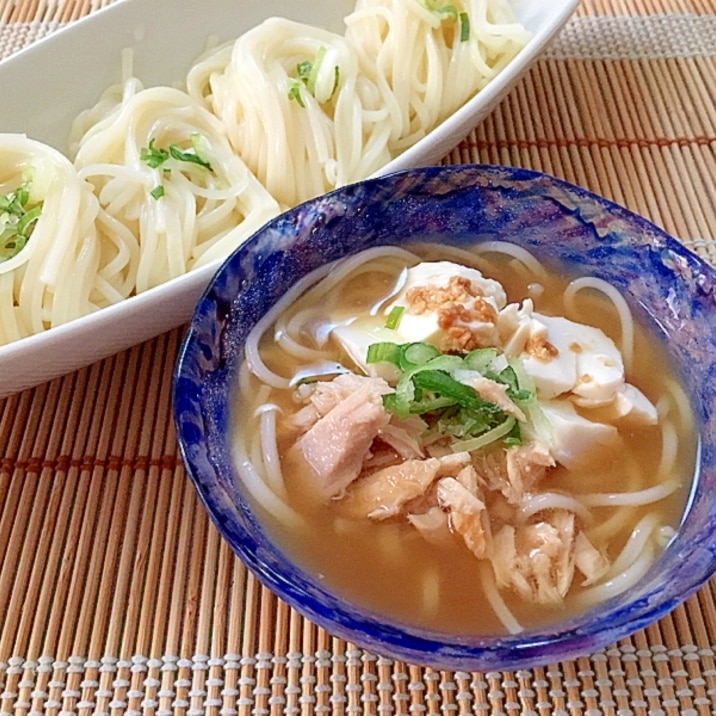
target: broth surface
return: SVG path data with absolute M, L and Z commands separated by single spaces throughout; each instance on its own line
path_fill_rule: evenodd
M 339 499 L 317 506 L 298 491 L 290 473 L 285 475 L 289 505 L 306 518 L 303 526 L 287 525 L 264 512 L 266 528 L 286 554 L 338 595 L 399 622 L 449 633 L 474 635 L 504 633 L 505 629 L 484 596 L 483 574 L 476 559 L 458 536 L 449 547 L 429 543 L 406 520 L 394 519 L 379 522 L 347 516 Z M 577 472 L 558 465 L 549 471 L 540 486 L 574 495 L 642 490 L 651 487 L 661 459 L 662 435 L 660 425 L 621 430 L 623 445 L 619 451 L 603 451 Z M 681 414 L 677 427 L 675 470 L 681 487 L 668 497 L 652 505 L 621 508 L 617 525 L 614 507 L 591 507 L 592 522 L 580 525 L 588 537 L 611 559 L 616 559 L 638 521 L 651 511 L 657 515 L 659 524 L 678 529 L 691 486 L 697 443 L 691 414 Z M 535 289 L 535 279 L 509 257 L 489 255 L 489 270 L 484 257 L 478 261 L 484 276 L 498 280 L 505 288 L 509 303 L 532 297 L 539 313 L 562 316 L 601 329 L 619 345 L 619 323 L 612 303 L 595 291 L 580 291 L 576 300 L 577 313 L 566 310 L 563 292 L 571 277 L 549 270 L 549 280 Z M 625 377 L 656 404 L 666 396 L 665 386 L 678 386 L 678 378 L 661 349 L 661 340 L 635 321 L 634 364 Z M 524 628 L 537 627 L 583 610 L 581 576 L 575 573 L 574 582 L 563 604 L 554 606 L 525 603 L 507 590 L 501 590 L 502 598 Z M 390 289 L 396 276 L 368 272 L 340 288 L 339 310 L 332 313 L 332 318 L 365 312 Z M 286 375 L 292 370 L 271 343 L 263 343 L 263 357 L 268 365 Z M 273 391 L 270 399 L 286 412 L 296 411 L 290 392 Z M 257 406 L 238 403 L 237 410 L 243 416 L 254 412 Z M 677 403 L 682 412 L 689 404 L 677 387 Z M 283 455 L 291 442 L 279 436 L 279 449 Z M 664 530 L 664 543 L 668 542 L 668 530 Z M 346 358 L 335 351 L 337 360 Z

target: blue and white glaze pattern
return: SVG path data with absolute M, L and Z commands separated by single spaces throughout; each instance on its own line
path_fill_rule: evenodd
M 292 209 L 266 225 L 224 263 L 198 304 L 178 361 L 174 386 L 174 406 L 177 431 L 188 472 L 218 529 L 247 566 L 269 587 L 302 614 L 333 633 L 378 654 L 437 668 L 481 671 L 525 668 L 593 652 L 655 621 L 695 591 L 716 570 L 716 272 L 653 224 L 606 200 L 553 177 L 521 169 L 487 166 L 462 166 L 411 170 L 346 187 Z M 231 457 L 232 391 L 243 342 L 251 327 L 296 280 L 326 262 L 377 244 L 404 244 L 429 238 L 465 248 L 485 240 L 508 240 L 527 248 L 545 262 L 556 262 L 577 275 L 595 275 L 609 280 L 623 292 L 635 312 L 662 333 L 664 348 L 682 370 L 684 383 L 690 393 L 700 430 L 700 472 L 689 510 L 677 537 L 638 588 L 581 616 L 544 630 L 497 638 L 455 638 L 388 623 L 336 597 L 310 576 L 289 562 L 272 544 L 246 501 Z

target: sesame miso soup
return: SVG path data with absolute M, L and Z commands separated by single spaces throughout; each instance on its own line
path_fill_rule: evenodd
M 674 535 L 684 510 L 695 465 L 696 438 L 690 404 L 655 335 L 637 321 L 619 292 L 599 278 L 564 276 L 514 244 L 493 242 L 470 253 L 443 247 L 375 247 L 313 273 L 288 293 L 254 329 L 247 340 L 236 406 L 235 456 L 241 480 L 282 550 L 334 593 L 386 617 L 412 626 L 469 635 L 515 633 L 575 614 L 629 588 L 643 576 Z

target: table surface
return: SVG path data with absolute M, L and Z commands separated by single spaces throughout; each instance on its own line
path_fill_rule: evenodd
M 0 401 L 0 714 L 61 713 L 229 714 L 335 713 L 634 714 L 716 714 L 716 579 L 657 623 L 595 654 L 517 672 L 440 672 L 378 657 L 328 634 L 287 607 L 253 578 L 220 538 L 197 499 L 178 456 L 170 409 L 170 376 L 183 330 L 178 329 L 68 376 Z M 521 166 L 544 171 L 583 186 L 651 219 L 707 260 L 716 261 L 716 6 L 715 0 L 584 0 L 560 36 L 501 105 L 444 159 L 444 163 L 475 162 Z M 108 3 L 101 0 L 0 0 L 0 58 Z

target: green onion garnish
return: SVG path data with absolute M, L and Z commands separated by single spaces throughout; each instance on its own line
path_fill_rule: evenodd
M 313 63 L 306 63 L 310 65 L 310 70 L 307 77 L 305 77 L 306 87 L 311 94 L 315 96 L 315 88 L 317 76 L 326 53 L 326 47 L 320 46 L 317 52 Z
M 506 394 L 517 405 L 527 409 L 536 401 L 532 387 L 520 379 L 518 367 L 503 361 L 497 362 L 498 354 L 496 349 L 490 348 L 475 350 L 463 356 L 443 354 L 434 346 L 425 342 L 402 344 L 383 342 L 373 344 L 369 347 L 366 360 L 368 364 L 387 362 L 399 368 L 400 376 L 394 390 L 383 397 L 384 407 L 402 420 L 412 415 L 419 415 L 426 419 L 436 434 L 451 436 L 458 441 L 451 446 L 452 450 L 476 450 L 499 440 L 508 445 L 521 445 L 520 423 L 496 404 L 483 399 L 469 383 L 470 376 L 482 376 L 504 385 Z
M 288 95 L 289 100 L 295 100 L 302 108 L 306 108 L 301 95 L 301 90 L 302 84 L 298 81 L 294 81 L 291 86 L 289 90 Z
M 30 198 L 29 181 L 26 181 L 13 192 L 0 196 L 0 261 L 6 261 L 18 254 L 26 245 L 41 214 L 43 202 L 32 202 Z
M 304 87 L 314 98 L 317 78 L 325 57 L 326 51 L 326 47 L 320 46 L 313 61 L 303 61 L 296 64 L 296 79 L 293 80 L 288 91 L 288 98 L 297 102 L 302 107 L 306 107 L 302 97 L 302 88 Z M 329 100 L 333 98 L 338 88 L 340 81 L 340 66 L 334 65 L 334 82 Z
M 439 6 L 436 0 L 420 0 L 421 4 L 428 10 L 440 16 L 442 20 L 449 20 L 456 23 L 459 22 L 460 26 L 460 42 L 465 42 L 469 40 L 470 34 L 470 22 L 468 12 L 458 12 L 457 8 L 451 4 Z
M 370 345 L 367 352 L 366 362 L 369 364 L 384 362 L 388 362 L 398 366 L 400 358 L 401 347 L 396 344 L 388 342 L 383 342 Z
M 512 416 L 508 416 L 503 422 L 478 436 L 453 443 L 451 447 L 453 452 L 473 451 L 482 449 L 487 446 L 509 435 L 517 423 L 516 419 Z
M 434 11 L 442 15 L 447 19 L 454 21 L 458 21 L 458 11 L 454 5 L 447 5 L 434 9 Z
M 404 313 L 405 307 L 401 306 L 394 306 L 391 310 L 388 315 L 385 323 L 385 327 L 389 329 L 394 330 L 397 326 L 401 316 Z
M 209 171 L 213 171 L 212 167 L 209 161 L 200 156 L 198 149 L 198 135 L 194 134 L 192 137 L 193 150 L 184 151 L 175 144 L 169 144 L 169 152 L 172 157 L 179 161 L 195 164 L 201 166 Z
M 155 138 L 151 138 L 147 147 L 143 147 L 140 151 L 140 160 L 147 164 L 150 168 L 157 169 L 161 167 L 163 175 L 168 176 L 171 172 L 171 168 L 163 165 L 171 158 L 178 162 L 195 165 L 213 173 L 211 163 L 201 155 L 201 135 L 193 133 L 190 138 L 192 148 L 185 150 L 173 143 L 166 148 L 160 148 L 155 145 Z M 158 185 L 149 194 L 156 200 L 164 196 L 165 191 L 162 185 Z
M 213 171 L 212 167 L 209 161 L 200 155 L 200 144 L 201 136 L 195 133 L 191 135 L 192 148 L 188 150 L 181 149 L 178 145 L 173 143 L 169 145 L 168 149 L 155 147 L 155 138 L 150 139 L 148 147 L 145 147 L 140 150 L 140 160 L 144 162 L 151 168 L 158 168 L 171 158 L 181 162 L 190 163 L 203 167 L 209 171 Z
M 463 12 L 459 14 L 460 24 L 460 42 L 467 42 L 470 37 L 470 23 L 469 16 L 467 12 Z
M 163 164 L 169 157 L 169 152 L 165 149 L 160 149 L 155 147 L 155 138 L 151 138 L 148 147 L 143 147 L 140 151 L 140 159 L 144 162 L 151 168 L 157 168 Z
M 404 371 L 413 370 L 425 365 L 431 360 L 441 356 L 440 351 L 434 346 L 430 344 L 422 342 L 416 342 L 402 346 L 399 363 L 399 367 Z

